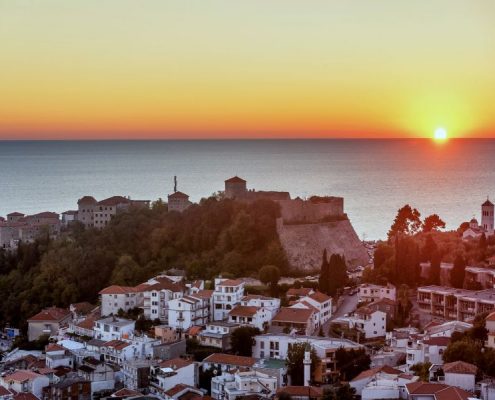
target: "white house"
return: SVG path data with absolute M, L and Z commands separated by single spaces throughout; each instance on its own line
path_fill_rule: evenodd
M 475 392 L 475 383 L 477 371 L 477 367 L 475 365 L 461 361 L 454 361 L 456 362 L 447 363 L 443 365 L 444 378 L 444 383 L 448 385 L 453 386 L 459 387 L 467 391 L 471 392 Z
M 47 376 L 28 370 L 18 370 L 0 377 L 0 386 L 10 390 L 14 390 L 18 393 L 31 393 L 39 398 L 42 398 L 42 394 L 43 388 L 49 386 L 49 379 Z
M 157 319 L 166 324 L 168 323 L 168 316 L 169 301 L 175 299 L 181 298 L 185 294 L 186 288 L 181 282 L 175 282 L 167 276 L 157 276 L 138 286 L 139 291 L 142 293 L 143 301 L 142 305 L 144 316 L 149 319 Z
M 91 382 L 91 392 L 92 396 L 96 393 L 105 390 L 110 390 L 114 389 L 115 383 L 115 371 L 111 366 L 93 357 L 85 357 L 82 361 L 81 365 L 79 365 L 77 369 L 78 375 Z
M 74 356 L 64 347 L 55 343 L 51 343 L 45 347 L 46 358 L 45 361 L 47 368 L 65 367 L 73 368 L 74 364 Z
M 224 351 L 231 349 L 230 338 L 232 332 L 239 327 L 239 324 L 221 321 L 214 321 L 207 324 L 205 329 L 198 334 L 201 345 L 215 347 L 220 349 Z
M 291 308 L 304 308 L 316 310 L 315 329 L 317 329 L 324 324 L 331 318 L 332 312 L 332 298 L 324 293 L 318 291 L 306 296 L 302 297 L 297 300 L 296 303 L 291 306 Z
M 262 307 L 252 306 L 236 305 L 229 313 L 229 322 L 238 324 L 242 326 L 250 326 L 255 327 L 262 331 L 268 328 L 272 315 L 270 311 Z
M 228 319 L 228 314 L 236 305 L 240 304 L 242 299 L 244 296 L 244 283 L 240 280 L 217 278 L 215 280 L 215 287 L 213 295 L 213 308 L 214 306 L 213 318 L 216 322 Z
M 403 371 L 385 365 L 379 367 L 373 368 L 362 372 L 349 382 L 350 386 L 356 390 L 356 394 L 367 400 L 390 399 L 407 399 L 405 385 L 412 382 L 418 381 L 419 377 L 412 375 L 403 373 Z
M 388 284 L 385 286 L 365 283 L 358 286 L 358 303 L 368 303 L 372 302 L 386 298 L 391 300 L 396 301 L 396 289 L 394 285 Z
M 433 337 L 431 338 L 417 338 L 409 340 L 406 350 L 406 362 L 408 369 L 415 364 L 429 362 L 433 364 L 443 364 L 443 354 L 451 339 L 447 337 Z
M 277 378 L 261 372 L 252 370 L 253 371 L 237 371 L 233 374 L 227 373 L 213 377 L 211 383 L 211 396 L 217 400 L 234 400 L 240 397 L 249 396 L 260 396 L 264 398 L 271 398 L 271 396 L 275 395 L 277 388 Z
M 168 300 L 168 326 L 175 328 L 175 329 L 186 330 L 193 326 L 201 326 L 206 324 L 210 321 L 211 313 L 211 299 L 213 291 L 203 290 L 193 294 L 174 299 Z
M 256 363 L 256 358 L 235 355 L 222 353 L 213 353 L 204 359 L 201 366 L 203 371 L 211 368 L 215 368 L 219 371 L 227 372 L 231 370 L 236 370 L 241 367 L 248 368 L 252 368 Z
M 135 321 L 121 318 L 113 317 L 108 317 L 96 321 L 94 327 L 94 338 L 106 341 L 114 340 L 118 340 L 128 338 L 134 333 L 135 327 Z
M 380 337 L 384 337 L 386 334 L 387 314 L 385 312 L 378 310 L 373 310 L 367 307 L 361 307 L 355 311 L 352 316 L 339 318 L 335 319 L 334 322 L 347 324 L 349 328 L 357 330 L 362 333 L 365 339 Z
M 271 313 L 271 317 L 275 316 L 280 308 L 280 299 L 276 298 L 259 295 L 251 295 L 251 294 L 243 297 L 241 301 L 241 306 L 250 306 L 261 307 L 267 310 Z
M 278 329 L 285 329 L 288 333 L 295 332 L 305 335 L 310 335 L 314 332 L 318 320 L 317 311 L 314 307 L 304 307 L 301 305 L 293 307 L 282 307 L 272 320 L 272 327 L 278 327 Z
M 104 316 L 115 315 L 121 310 L 125 312 L 140 306 L 139 295 L 136 289 L 132 287 L 113 285 L 112 286 L 105 288 L 99 292 L 101 301 L 101 315 Z
M 178 358 L 173 359 L 161 362 L 158 366 L 151 368 L 151 382 L 150 389 L 153 393 L 160 394 L 169 390 L 179 384 L 185 384 L 194 387 L 198 384 L 198 370 L 197 365 L 195 362 Z

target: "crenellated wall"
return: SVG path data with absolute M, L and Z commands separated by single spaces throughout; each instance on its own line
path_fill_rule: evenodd
M 346 218 L 344 211 L 344 199 L 341 197 L 312 197 L 310 200 L 303 200 L 299 198 L 291 200 L 284 200 L 278 201 L 281 209 L 281 216 L 285 224 L 314 223 L 327 221 L 332 218 L 336 220 Z

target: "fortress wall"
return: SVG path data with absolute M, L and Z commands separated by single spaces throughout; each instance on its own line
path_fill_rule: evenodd
M 280 217 L 277 222 L 277 229 L 280 240 L 288 259 L 290 265 L 293 270 L 308 272 L 312 272 L 319 271 L 321 265 L 323 250 L 326 248 L 329 255 L 336 253 L 344 255 L 349 266 L 367 265 L 369 261 L 369 257 L 366 250 L 351 224 L 349 220 L 345 220 L 330 222 L 308 224 L 286 225 Z
M 325 218 L 332 216 L 344 216 L 344 199 L 341 197 L 328 197 L 325 202 L 316 203 L 309 200 L 296 199 L 292 200 L 282 200 L 278 202 L 280 204 L 281 212 L 281 216 L 285 222 L 303 222 L 314 223 L 322 221 Z

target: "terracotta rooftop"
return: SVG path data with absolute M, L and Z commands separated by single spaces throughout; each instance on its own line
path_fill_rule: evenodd
M 87 317 L 89 318 L 86 318 L 82 321 L 76 324 L 76 327 L 83 329 L 90 330 L 92 330 L 94 326 L 96 319 L 92 317 Z
M 47 211 L 43 212 L 35 214 L 28 216 L 28 218 L 54 218 L 58 219 L 59 218 L 59 214 L 52 212 Z
M 115 392 L 110 396 L 113 397 L 127 397 L 142 396 L 142 393 L 135 391 L 131 389 L 125 388 L 123 388 Z
M 252 317 L 258 312 L 259 308 L 260 307 L 250 306 L 246 306 L 238 305 L 233 308 L 229 313 L 229 315 L 233 316 L 246 317 Z
M 190 296 L 197 297 L 204 299 L 210 299 L 213 295 L 214 291 L 212 290 L 201 290 L 193 294 Z
M 203 362 L 215 364 L 224 364 L 236 366 L 241 367 L 252 367 L 256 363 L 256 359 L 249 357 L 228 354 L 222 353 L 214 353 L 204 359 Z
M 495 321 L 495 312 L 490 313 L 486 318 L 486 321 Z
M 162 361 L 159 365 L 160 368 L 170 368 L 174 369 L 174 370 L 183 368 L 193 364 L 193 361 L 187 360 L 180 358 L 173 358 L 175 359 L 165 360 L 167 361 Z
M 171 397 L 179 393 L 185 389 L 188 389 L 199 390 L 194 387 L 189 385 L 188 385 L 180 383 L 181 384 L 178 384 L 173 387 L 165 392 L 166 395 L 170 397 Z
M 225 183 L 245 183 L 247 182 L 243 179 L 237 176 L 235 176 L 230 178 L 226 180 L 225 179 Z
M 354 381 L 358 381 L 360 380 L 369 378 L 381 372 L 391 375 L 401 375 L 402 371 L 399 370 L 386 365 L 382 366 L 373 368 L 363 371 L 353 379 L 351 380 Z
M 62 346 L 56 343 L 51 343 L 46 346 L 45 347 L 45 353 L 57 351 L 65 351 L 66 349 Z
M 58 322 L 63 320 L 67 318 L 71 315 L 70 311 L 66 309 L 54 307 L 50 307 L 43 310 L 37 314 L 28 319 L 28 321 L 47 321 Z
M 233 279 L 226 279 L 218 284 L 218 286 L 238 286 L 242 284 L 242 282 L 241 280 Z
M 79 303 L 75 303 L 71 304 L 71 308 L 73 308 L 77 313 L 85 315 L 90 313 L 95 307 L 95 306 L 88 302 L 81 302 Z
M 8 214 L 7 213 L 7 217 L 12 216 L 24 216 L 25 214 L 18 212 L 13 212 Z
M 319 291 L 316 291 L 316 292 L 309 295 L 308 297 L 320 303 L 324 303 L 332 299 L 331 298 L 331 297 Z
M 113 348 L 117 350 L 121 350 L 129 346 L 130 344 L 126 342 L 119 340 L 113 340 L 106 342 L 101 346 L 104 347 L 109 347 Z
M 29 370 L 18 370 L 14 372 L 5 376 L 4 380 L 10 381 L 23 382 L 35 379 L 44 376 Z
M 100 295 L 103 294 L 120 294 L 135 293 L 136 291 L 137 290 L 133 287 L 114 285 L 102 289 L 99 293 Z
M 14 400 L 40 400 L 34 394 L 27 392 L 22 392 L 14 394 L 13 399 Z
M 0 397 L 2 397 L 12 395 L 15 393 L 11 391 L 10 390 L 5 388 L 2 386 L 0 386 Z
M 277 390 L 277 396 L 283 393 L 289 394 L 292 397 L 306 397 L 317 398 L 323 397 L 323 389 L 319 387 L 311 386 L 286 386 L 284 387 L 279 387 Z
M 430 395 L 434 396 L 435 400 L 466 400 L 472 396 L 469 392 L 459 388 L 443 384 L 438 383 L 416 382 L 406 384 L 407 392 L 411 395 Z
M 84 196 L 77 201 L 78 205 L 81 204 L 96 204 L 97 202 L 95 198 L 91 196 Z
M 448 346 L 448 345 L 450 342 L 450 338 L 448 337 L 434 337 L 424 340 L 424 343 L 429 345 L 440 346 Z
M 109 206 L 115 206 L 121 204 L 129 204 L 131 201 L 125 197 L 121 196 L 112 196 L 112 197 L 102 200 L 98 202 L 98 205 Z
M 177 191 L 173 193 L 169 195 L 168 194 L 168 198 L 179 198 L 188 199 L 189 197 L 188 195 L 182 192 L 178 191 Z
M 303 323 L 307 323 L 309 319 L 310 319 L 314 312 L 313 310 L 309 309 L 282 307 L 273 319 L 272 322 L 284 322 Z
M 310 288 L 305 288 L 301 287 L 303 288 L 290 288 L 287 292 L 287 296 L 289 297 L 293 296 L 297 296 L 301 297 L 310 295 L 310 293 L 314 290 Z
M 455 361 L 453 362 L 444 364 L 443 369 L 444 373 L 469 374 L 476 375 L 478 368 L 474 365 L 466 362 L 460 361 Z
M 201 326 L 191 326 L 186 332 L 188 335 L 195 336 L 199 334 L 203 329 Z

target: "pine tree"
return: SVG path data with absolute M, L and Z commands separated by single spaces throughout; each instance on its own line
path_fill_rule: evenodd
M 429 274 L 429 283 L 433 285 L 439 285 L 440 283 L 440 275 L 441 267 L 440 269 L 441 261 L 441 257 L 438 250 L 436 251 L 435 251 L 431 258 Z
M 455 288 L 463 288 L 465 275 L 466 262 L 464 258 L 459 254 L 455 258 L 453 267 L 451 271 L 450 282 L 451 280 L 451 285 Z
M 329 285 L 329 264 L 328 260 L 327 251 L 328 250 L 324 249 L 322 259 L 319 281 L 319 290 L 324 293 L 328 293 L 329 288 L 328 283 Z

